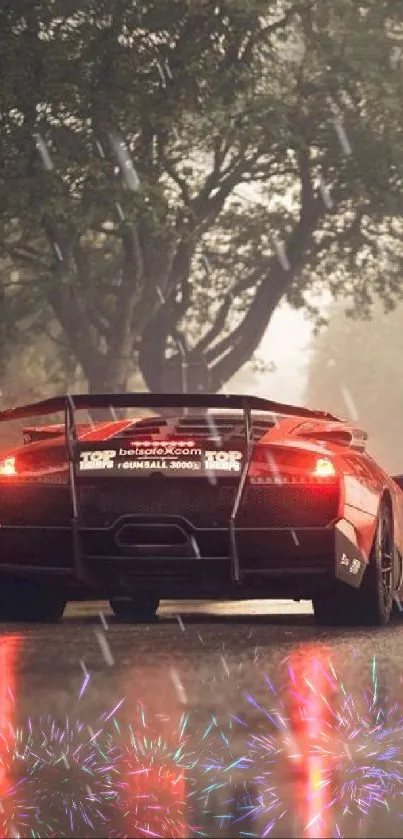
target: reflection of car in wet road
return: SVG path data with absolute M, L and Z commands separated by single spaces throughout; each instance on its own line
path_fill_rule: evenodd
M 61 397 L 0 413 L 2 422 L 62 413 L 63 423 L 24 427 L 24 444 L 4 453 L 0 466 L 0 569 L 3 573 L 0 608 L 2 618 L 58 619 L 69 599 L 108 598 L 116 615 L 133 620 L 151 620 L 162 598 L 277 598 L 312 599 L 317 622 L 324 624 L 387 624 L 402 582 L 403 529 L 403 494 L 397 482 L 388 476 L 365 451 L 365 432 L 331 415 L 251 397 L 236 396 L 123 394 L 106 396 Z M 136 417 L 76 424 L 76 412 L 109 410 L 135 408 Z
M 108 836 L 112 839 L 153 834 L 162 837 L 198 835 L 228 837 L 284 837 L 401 836 L 401 687 L 395 663 L 399 661 L 403 629 L 398 625 L 385 629 L 375 664 L 378 633 L 324 632 L 315 628 L 311 615 L 298 613 L 299 604 L 257 603 L 182 604 L 174 601 L 162 605 L 159 621 L 151 626 L 121 626 L 102 603 L 67 607 L 65 620 L 57 626 L 19 627 L 18 634 L 9 626 L 0 640 L 0 826 L 4 836 Z M 182 610 L 182 625 L 177 621 L 177 611 Z M 271 612 L 270 622 L 263 616 L 266 610 Z

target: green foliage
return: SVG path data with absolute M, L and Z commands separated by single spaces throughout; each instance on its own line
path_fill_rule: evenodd
M 215 391 L 254 355 L 277 303 L 285 297 L 295 306 L 306 305 L 306 292 L 320 284 L 337 294 L 351 291 L 356 306 L 365 307 L 374 291 L 392 304 L 400 288 L 403 151 L 403 72 L 390 61 L 398 19 L 396 4 L 382 0 L 340 0 L 332 5 L 305 0 L 231 0 L 217 5 L 213 0 L 155 0 L 142 5 L 124 0 L 16 0 L 0 9 L 0 276 L 8 334 L 0 338 L 6 353 L 21 336 L 41 334 L 56 320 L 61 341 L 60 363 L 78 366 L 92 389 L 123 389 L 138 364 L 149 388 L 161 389 L 167 355 L 178 352 L 178 337 L 185 332 L 194 370 L 209 365 L 209 387 Z M 388 267 L 379 275 L 379 236 L 389 247 Z M 245 200 L 241 191 L 253 184 L 257 199 Z M 10 284 L 10 271 L 20 272 Z
M 327 409 L 339 416 L 346 416 L 358 421 L 369 433 L 369 448 L 380 460 L 385 467 L 395 474 L 403 473 L 403 388 L 401 384 L 401 362 L 403 358 L 403 303 L 399 304 L 393 312 L 385 313 L 383 306 L 378 302 L 370 311 L 371 317 L 363 320 L 346 316 L 346 306 L 336 304 L 330 309 L 328 325 L 312 343 L 312 352 L 309 368 L 309 376 L 305 402 L 308 406 Z

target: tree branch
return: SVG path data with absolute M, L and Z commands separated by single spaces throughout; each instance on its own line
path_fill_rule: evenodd
M 135 287 L 139 290 L 143 286 L 145 273 L 143 255 L 137 227 L 133 226 L 124 226 L 122 234 L 123 256 L 122 279 L 119 293 L 116 298 L 115 312 L 111 320 L 109 334 L 109 346 L 117 355 L 125 354 L 129 351 L 130 337 L 134 330 L 133 325 L 133 315 L 138 302 L 138 296 L 135 292 Z
M 191 197 L 189 187 L 186 181 L 175 169 L 173 161 L 169 159 L 167 154 L 163 150 L 164 146 L 164 142 L 160 136 L 157 141 L 157 149 L 159 158 L 162 165 L 169 176 L 180 189 L 183 201 L 185 206 L 189 206 L 191 202 Z
M 255 285 L 257 278 L 257 274 L 252 275 L 240 280 L 229 293 L 225 296 L 224 300 L 219 309 L 214 321 L 214 324 L 198 343 L 195 349 L 196 352 L 201 355 L 206 353 L 208 347 L 211 347 L 213 343 L 223 331 L 234 297 L 242 293 Z
M 323 211 L 319 199 L 315 197 L 310 175 L 309 152 L 305 150 L 299 154 L 301 185 L 301 206 L 300 219 L 288 242 L 287 253 L 291 270 L 285 271 L 279 263 L 277 258 L 273 257 L 270 262 L 270 268 L 256 292 L 255 298 L 239 326 L 206 353 L 205 357 L 208 364 L 215 363 L 212 372 L 212 387 L 216 390 L 226 381 L 244 364 L 248 361 L 262 339 L 273 312 L 287 290 L 304 265 L 304 258 L 306 251 L 312 242 L 312 235 L 320 215 Z
M 17 246 L 10 246 L 3 243 L 0 244 L 0 248 L 6 255 L 14 258 L 19 261 L 36 269 L 45 269 L 45 263 L 39 259 L 39 257 L 32 255 L 27 248 L 21 248 Z

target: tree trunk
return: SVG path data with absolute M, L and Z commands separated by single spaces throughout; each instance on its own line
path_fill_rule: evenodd
M 90 370 L 85 371 L 88 383 L 88 391 L 92 394 L 102 394 L 126 392 L 127 388 L 127 383 L 129 371 L 123 371 L 119 363 L 113 364 L 110 359 L 107 359 L 100 356 L 98 365 Z
M 113 365 L 109 359 L 99 353 L 98 363 L 91 365 L 91 369 L 84 370 L 88 385 L 88 394 L 95 395 L 125 393 L 127 390 L 127 382 L 128 374 L 122 376 L 122 371 L 119 364 Z M 115 409 L 112 404 L 110 408 L 96 409 L 89 409 L 88 414 L 92 422 L 107 422 L 114 419 L 124 419 L 126 415 L 126 409 Z
M 204 356 L 193 350 L 185 359 L 178 354 L 168 361 L 165 357 L 165 341 L 155 322 L 144 334 L 139 353 L 139 361 L 140 369 L 149 390 L 156 392 L 208 392 L 215 393 L 250 359 L 259 344 L 266 329 L 283 294 L 282 290 L 280 294 L 273 294 L 273 299 L 260 312 L 261 317 L 264 312 L 263 321 L 259 328 L 251 329 L 248 322 L 244 329 L 250 333 L 245 341 L 245 332 L 242 336 L 243 340 L 232 344 L 218 362 L 210 367 Z

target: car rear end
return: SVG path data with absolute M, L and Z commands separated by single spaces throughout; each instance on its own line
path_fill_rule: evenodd
M 219 589 L 222 596 L 236 581 L 237 568 L 244 583 L 251 585 L 285 583 L 284 577 L 310 575 L 332 563 L 332 536 L 329 529 L 337 517 L 339 506 L 339 483 L 335 475 L 326 473 L 327 461 L 309 453 L 260 441 L 269 439 L 273 422 L 261 416 L 252 418 L 253 453 L 242 492 L 242 478 L 247 456 L 242 416 L 210 414 L 173 419 L 168 430 L 165 424 L 141 422 L 124 437 L 115 438 L 105 450 L 95 443 L 81 450 L 78 470 L 79 504 L 85 529 L 82 533 L 85 556 L 93 556 L 99 572 L 107 576 L 112 565 L 124 574 L 139 583 L 154 584 L 167 595 L 177 595 L 179 586 L 186 596 L 197 593 L 210 595 Z
M 243 408 L 203 410 L 196 408 L 174 411 L 165 409 L 147 417 L 108 426 L 108 439 L 101 432 L 83 433 L 67 442 L 62 438 L 30 444 L 0 465 L 0 539 L 3 568 L 17 563 L 21 571 L 33 570 L 62 579 L 69 585 L 110 597 L 133 589 L 155 590 L 159 597 L 252 597 L 311 597 L 335 575 L 335 525 L 340 516 L 340 479 L 335 462 L 318 447 L 296 441 L 291 432 L 298 419 Z

